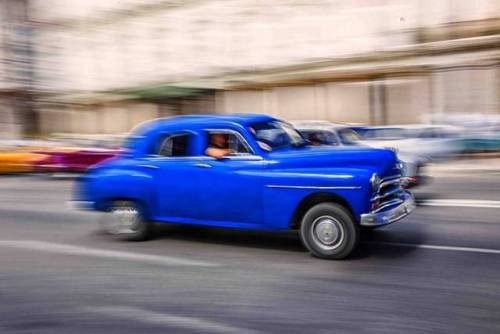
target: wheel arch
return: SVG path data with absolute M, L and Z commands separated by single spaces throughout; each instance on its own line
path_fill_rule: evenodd
M 297 206 L 290 220 L 289 225 L 289 229 L 299 229 L 302 219 L 302 218 L 307 211 L 314 206 L 321 203 L 333 203 L 341 205 L 347 209 L 355 222 L 356 220 L 352 208 L 348 201 L 341 196 L 337 194 L 325 192 L 315 192 L 303 198 Z

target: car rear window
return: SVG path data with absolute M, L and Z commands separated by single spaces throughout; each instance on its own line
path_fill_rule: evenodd
M 191 152 L 191 142 L 193 137 L 192 134 L 183 133 L 181 134 L 175 134 L 164 136 L 160 141 L 156 154 L 160 156 L 169 157 L 183 157 L 192 155 Z

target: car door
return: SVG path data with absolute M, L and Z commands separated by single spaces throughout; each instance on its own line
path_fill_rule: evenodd
M 197 201 L 197 184 L 195 180 L 195 173 L 199 167 L 195 166 L 197 162 L 194 151 L 198 139 L 196 132 L 182 131 L 177 132 L 161 134 L 157 141 L 154 155 L 147 158 L 147 162 L 143 166 L 150 168 L 155 181 L 156 197 L 156 207 L 157 215 L 163 219 L 175 222 L 185 219 L 194 218 L 198 218 Z
M 220 225 L 231 227 L 256 227 L 263 223 L 262 182 L 262 172 L 266 167 L 266 161 L 260 156 L 255 154 L 242 135 L 236 131 L 225 129 L 212 129 L 205 131 L 205 138 L 214 133 L 225 133 L 229 138 L 229 144 L 234 153 L 219 160 L 208 157 L 198 162 L 197 176 L 199 191 L 199 200 L 198 207 L 200 218 L 216 222 Z

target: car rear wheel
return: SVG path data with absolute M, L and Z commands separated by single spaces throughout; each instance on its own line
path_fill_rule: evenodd
M 301 240 L 307 249 L 316 257 L 328 259 L 342 259 L 348 256 L 354 250 L 358 243 L 359 239 L 359 228 L 348 210 L 342 206 L 334 203 L 321 203 L 309 209 L 304 216 L 301 224 L 300 231 Z
M 143 209 L 136 203 L 132 201 L 114 201 L 109 206 L 102 220 L 102 224 L 106 232 L 116 238 L 121 240 L 134 241 L 140 241 L 147 240 L 150 236 L 152 231 L 152 227 L 151 223 L 144 219 Z

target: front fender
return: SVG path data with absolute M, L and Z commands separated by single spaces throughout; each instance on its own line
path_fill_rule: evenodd
M 371 189 L 368 182 L 373 172 L 367 169 L 326 168 L 300 169 L 277 170 L 266 172 L 263 177 L 263 188 L 264 218 L 266 226 L 276 229 L 287 229 L 295 211 L 303 199 L 317 193 L 325 193 L 341 199 L 348 204 L 356 220 L 360 219 L 360 215 L 369 211 L 369 199 L 371 195 Z

